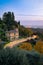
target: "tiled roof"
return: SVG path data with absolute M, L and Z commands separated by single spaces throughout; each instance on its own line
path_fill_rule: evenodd
M 16 33 L 16 30 L 9 30 L 11 31 L 7 31 L 5 32 L 12 33 Z

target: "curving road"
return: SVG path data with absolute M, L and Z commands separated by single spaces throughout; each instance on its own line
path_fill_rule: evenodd
M 28 40 L 31 40 L 33 38 L 31 37 L 26 37 L 28 38 L 17 39 L 19 40 L 14 40 L 14 41 L 9 43 L 4 46 L 4 48 L 8 47 L 12 48 L 14 46 L 19 44 Z

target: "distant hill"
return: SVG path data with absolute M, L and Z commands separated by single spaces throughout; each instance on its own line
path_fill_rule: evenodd
M 30 29 L 34 32 L 38 32 L 43 33 L 43 26 L 27 26 L 26 28 Z
M 43 33 L 43 29 L 41 28 L 31 28 L 33 32 L 38 32 Z

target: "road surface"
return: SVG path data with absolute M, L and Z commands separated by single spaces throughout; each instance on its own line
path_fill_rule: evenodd
M 5 45 L 4 48 L 8 47 L 12 48 L 14 46 L 19 44 L 28 40 L 31 40 L 33 38 L 31 37 L 26 37 L 28 38 L 24 38 L 16 40 L 15 40 Z

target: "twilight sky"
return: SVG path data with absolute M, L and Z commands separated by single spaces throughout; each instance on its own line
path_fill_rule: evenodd
M 0 18 L 2 16 L 4 12 L 8 12 L 9 11 L 14 12 L 16 20 L 18 21 L 19 19 L 21 22 L 21 24 L 26 25 L 36 25 L 40 26 L 38 25 L 43 26 L 43 0 L 0 0 Z

